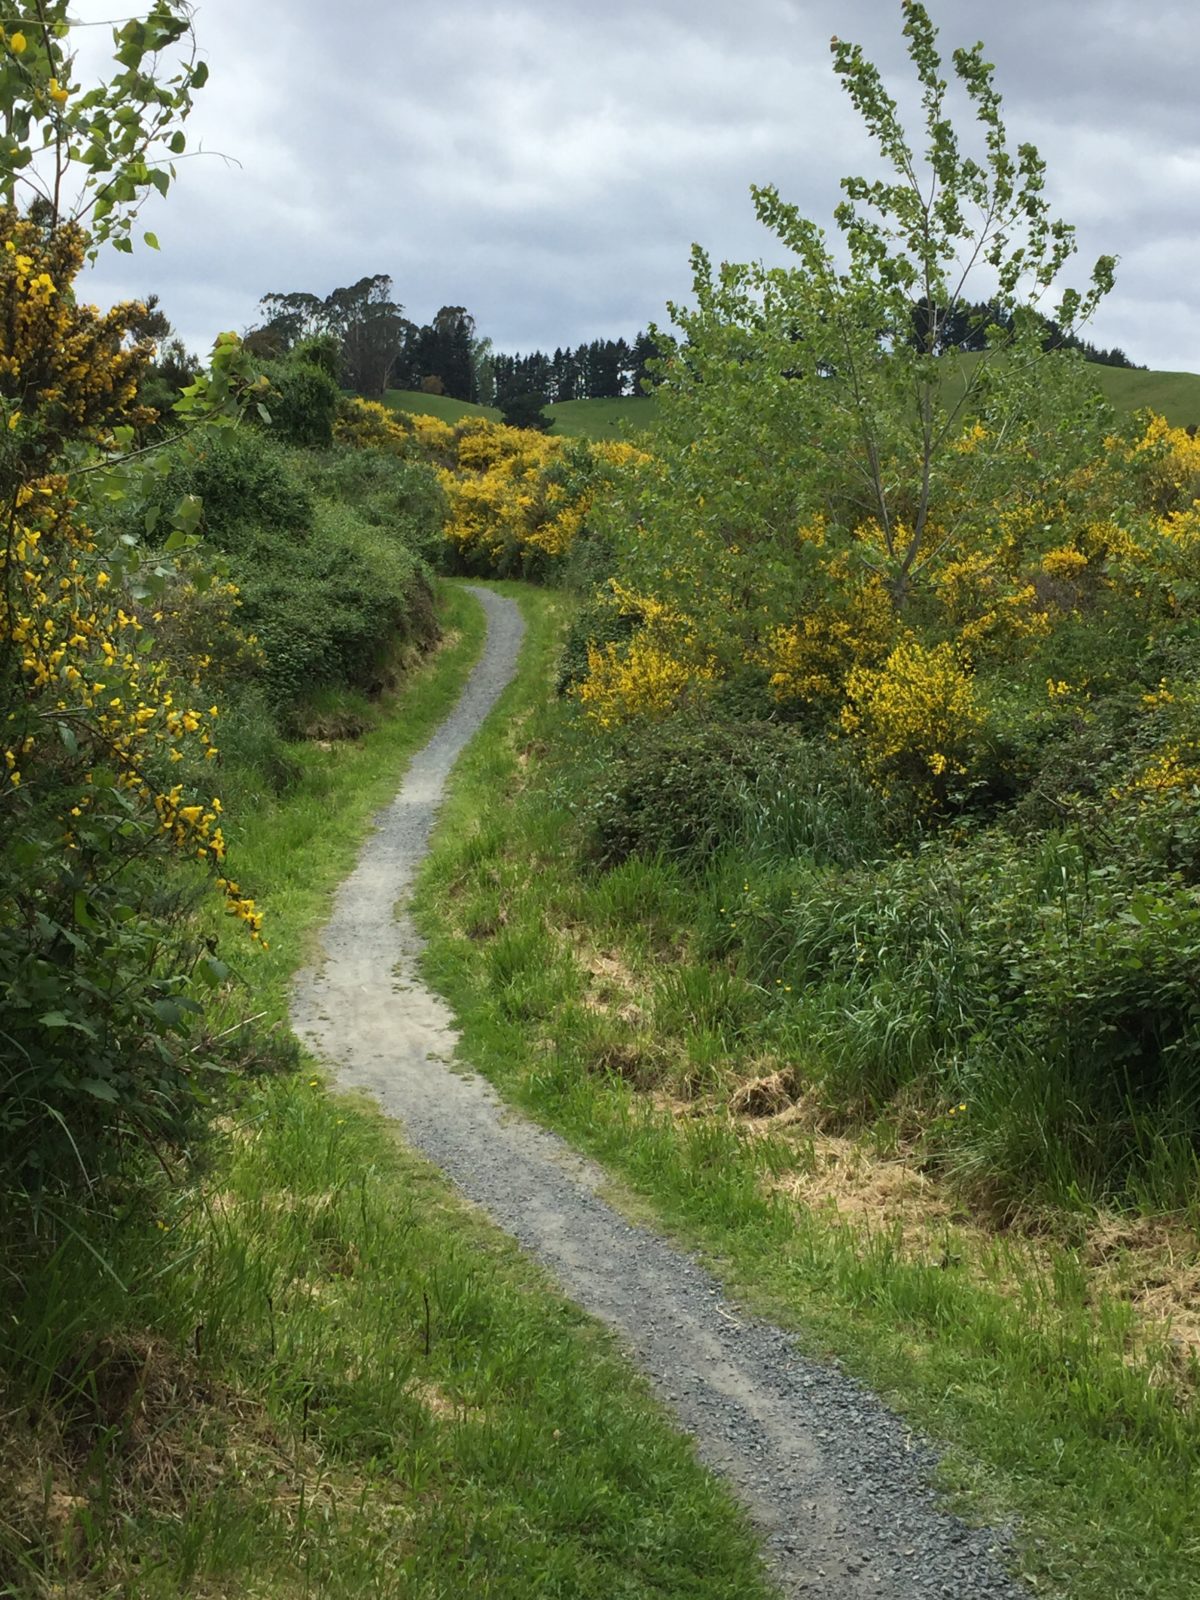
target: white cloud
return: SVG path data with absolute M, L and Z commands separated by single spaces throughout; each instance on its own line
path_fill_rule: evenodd
M 828 221 L 842 174 L 868 164 L 871 149 L 828 65 L 829 34 L 860 40 L 908 104 L 898 5 L 875 0 L 613 0 L 601 9 L 590 0 L 461 0 L 452 8 L 397 7 L 391 0 L 350 0 L 336 9 L 307 0 L 204 0 L 196 29 L 213 74 L 188 128 L 192 144 L 236 158 L 240 169 L 211 156 L 180 163 L 178 187 L 146 213 L 163 253 L 106 259 L 88 290 L 98 300 L 154 289 L 191 344 L 205 347 L 220 328 L 248 326 L 264 291 L 297 287 L 322 292 L 371 272 L 389 272 L 410 315 L 424 320 L 442 303 L 464 303 L 501 348 L 552 346 L 606 333 L 632 333 L 688 289 L 687 249 L 697 239 L 719 258 L 762 255 L 771 244 L 753 220 L 748 185 L 772 180 L 817 221 Z M 1118 285 L 1093 334 L 1155 367 L 1200 370 L 1200 317 L 1192 307 L 1194 218 L 1200 214 L 1200 139 L 1179 108 L 1191 105 L 1200 52 L 1190 6 L 1167 0 L 1149 12 L 1129 0 L 1053 0 L 999 7 L 978 0 L 947 0 L 933 8 L 947 46 L 985 39 L 1014 139 L 1033 138 L 1047 161 L 1053 202 L 1078 225 L 1082 257 L 1122 255 Z M 112 15 L 108 0 L 76 0 L 83 19 Z

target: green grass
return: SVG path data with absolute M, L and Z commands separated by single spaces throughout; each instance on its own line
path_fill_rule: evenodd
M 442 1177 L 398 1145 L 393 1128 L 363 1103 L 328 1093 L 318 1073 L 250 1073 L 233 1085 L 205 1141 L 170 1173 L 131 1171 L 117 1199 L 44 1233 L 42 1246 L 0 1256 L 7 1293 L 20 1293 L 21 1315 L 0 1325 L 0 1594 L 36 1597 L 344 1597 L 652 1597 L 767 1600 L 756 1553 L 742 1519 L 598 1327 L 561 1299 L 516 1247 L 455 1198 Z M 289 975 L 302 959 L 374 811 L 394 790 L 405 761 L 451 706 L 483 641 L 482 611 L 459 586 L 443 591 L 449 643 L 409 676 L 372 731 L 354 746 L 293 749 L 296 779 L 279 797 L 238 794 L 227 810 L 238 872 L 270 914 L 271 949 L 241 958 L 246 988 L 227 998 L 226 1014 L 284 1016 Z
M 140 1212 L 113 1229 L 95 1223 L 85 1238 L 110 1264 L 105 1275 L 75 1237 L 30 1277 L 20 1326 L 5 1335 L 6 1400 L 35 1421 L 7 1434 L 0 1480 L 0 1593 L 27 1595 L 217 1595 L 362 1597 L 529 1596 L 767 1598 L 752 1543 L 729 1503 L 596 1327 L 556 1296 L 515 1247 L 479 1220 L 429 1167 L 397 1148 L 389 1128 L 367 1109 L 328 1096 L 317 1081 L 294 1077 L 247 1086 L 208 1154 L 208 1172 L 171 1186 L 145 1181 Z
M 444 395 L 430 395 L 419 391 L 387 390 L 384 397 L 384 403 L 393 409 L 408 412 L 412 414 L 432 416 L 452 425 L 465 417 L 481 416 L 499 422 L 500 414 L 498 409 L 461 401 Z
M 1128 413 L 1147 408 L 1163 416 L 1174 426 L 1200 425 L 1200 375 L 1186 372 L 1163 372 L 1112 367 L 1097 363 L 1088 363 L 1086 373 L 1117 411 Z M 970 370 L 979 358 L 975 353 L 945 358 L 945 395 L 948 400 L 961 389 L 960 369 Z
M 581 437 L 597 440 L 624 438 L 628 432 L 652 427 L 655 409 L 653 397 L 631 397 L 623 399 L 570 401 L 549 406 L 547 410 L 555 425 L 554 432 L 563 437 Z M 414 391 L 388 390 L 384 402 L 394 409 L 433 416 L 449 424 L 466 417 L 480 416 L 499 422 L 501 413 L 497 409 Z
M 1175 426 L 1200 424 L 1200 375 L 1186 372 L 1160 372 L 1118 368 L 1093 363 L 1086 369 L 1101 391 L 1119 411 L 1130 412 L 1147 408 L 1166 417 Z M 576 400 L 548 406 L 557 435 L 602 440 L 628 437 L 629 433 L 652 432 L 657 419 L 657 403 L 652 395 L 601 400 Z M 452 423 L 463 417 L 479 415 L 499 421 L 498 409 L 410 391 L 387 391 L 386 403 L 394 408 L 431 415 Z M 947 378 L 947 390 L 952 392 L 956 380 L 951 372 Z M 969 363 L 976 357 L 957 358 Z
M 594 440 L 622 439 L 630 434 L 653 429 L 657 411 L 657 403 L 651 395 L 611 399 L 583 399 L 553 404 L 547 409 L 555 424 L 554 433 L 569 437 L 582 437 Z
M 756 1025 L 768 1006 L 728 969 L 696 959 L 690 927 L 699 903 L 694 888 L 663 864 L 632 861 L 605 875 L 580 873 L 571 854 L 570 792 L 543 757 L 560 736 L 558 709 L 546 705 L 569 602 L 534 592 L 524 599 L 530 626 L 521 675 L 460 767 L 419 891 L 430 977 L 454 1004 L 464 1031 L 463 1054 L 512 1098 L 607 1164 L 629 1197 L 702 1250 L 747 1301 L 798 1329 L 810 1348 L 834 1352 L 937 1436 L 950 1442 L 943 1483 L 980 1516 L 1021 1521 L 1021 1568 L 1032 1580 L 1079 1600 L 1170 1600 L 1195 1591 L 1200 1545 L 1193 1509 L 1200 1480 L 1200 1435 L 1192 1395 L 1197 1377 L 1165 1342 L 1147 1348 L 1125 1303 L 1102 1295 L 1068 1243 L 974 1236 L 948 1226 L 911 1248 L 885 1220 L 869 1230 L 786 1199 L 775 1180 L 810 1174 L 817 1156 L 813 1139 L 797 1129 L 750 1137 L 724 1107 L 745 1051 L 763 1046 Z M 637 1009 L 621 1008 L 622 984 L 589 983 L 583 945 L 630 972 Z M 649 1087 L 691 1100 L 693 1115 L 677 1118 L 638 1090 Z
M 1124 412 L 1147 408 L 1163 416 L 1174 426 L 1200 425 L 1200 375 L 1188 372 L 1143 371 L 1110 367 L 1096 364 L 1088 370 L 1113 405 Z

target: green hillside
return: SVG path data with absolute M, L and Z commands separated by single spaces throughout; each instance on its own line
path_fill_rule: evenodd
M 1164 416 L 1172 424 L 1177 426 L 1200 425 L 1200 375 L 1194 373 L 1146 371 L 1094 365 L 1091 370 L 1102 391 L 1117 408 L 1126 411 L 1148 408 Z
M 653 429 L 658 403 L 651 397 L 640 396 L 617 399 L 583 399 L 550 405 L 548 411 L 555 421 L 555 433 L 570 437 L 583 437 L 595 440 L 618 439 L 633 431 Z
M 1183 372 L 1163 372 L 1113 367 L 1091 362 L 1086 369 L 1098 388 L 1118 411 L 1127 412 L 1148 409 L 1162 415 L 1174 426 L 1200 425 L 1200 375 Z M 946 357 L 945 392 L 948 400 L 958 387 L 960 393 L 964 374 L 972 370 L 979 357 L 975 352 Z
M 1126 412 L 1147 408 L 1163 415 L 1175 426 L 1200 425 L 1200 374 L 1126 369 L 1093 364 L 1088 369 L 1100 389 L 1117 409 Z M 621 438 L 628 434 L 653 430 L 657 407 L 654 397 L 628 397 L 620 399 L 575 400 L 548 406 L 548 414 L 554 419 L 556 435 L 599 440 Z M 389 406 L 416 414 L 432 415 L 450 424 L 473 414 L 499 420 L 499 410 L 415 391 L 389 390 L 384 398 Z M 972 354 L 953 358 L 953 371 L 947 374 L 947 389 L 952 388 L 961 369 L 979 359 Z
M 408 412 L 412 414 L 432 416 L 451 425 L 466 416 L 480 416 L 499 422 L 500 416 L 498 409 L 461 401 L 444 395 L 428 394 L 420 391 L 398 390 L 387 390 L 384 397 L 385 404 L 394 409 Z

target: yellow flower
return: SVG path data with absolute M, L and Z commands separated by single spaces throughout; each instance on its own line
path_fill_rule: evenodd
M 17 55 L 23 54 L 27 47 L 27 42 L 25 36 L 19 31 L 12 34 L 9 41 L 10 47 L 13 53 Z

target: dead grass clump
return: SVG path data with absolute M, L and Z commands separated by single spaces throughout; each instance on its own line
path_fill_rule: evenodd
M 983 1230 L 961 1220 L 961 1205 L 913 1163 L 903 1158 L 881 1159 L 853 1138 L 814 1133 L 808 1137 L 805 1167 L 776 1181 L 781 1190 L 808 1208 L 832 1211 L 848 1224 L 875 1234 L 888 1233 L 899 1239 L 905 1251 L 915 1257 L 942 1253 L 948 1228 L 970 1236 L 981 1246 L 987 1238 Z
M 477 1422 L 485 1419 L 487 1414 L 482 1407 L 474 1406 L 453 1397 L 432 1380 L 413 1378 L 405 1386 L 406 1392 L 419 1402 L 432 1418 L 440 1422 Z
M 650 1090 L 661 1081 L 665 1069 L 661 1050 L 653 1040 L 645 1035 L 627 1038 L 599 1036 L 588 1042 L 581 1049 L 583 1063 L 588 1073 L 610 1073 L 620 1077 L 640 1091 Z
M 799 1087 L 793 1070 L 785 1068 L 741 1083 L 732 1094 L 728 1103 L 730 1112 L 735 1116 L 753 1118 L 776 1118 L 794 1105 Z

